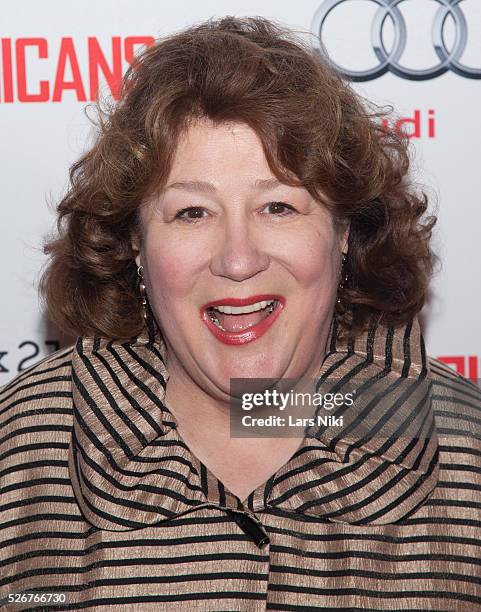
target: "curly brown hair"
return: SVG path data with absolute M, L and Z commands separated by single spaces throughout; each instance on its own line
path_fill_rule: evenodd
M 361 99 L 320 54 L 294 33 L 264 18 L 238 18 L 229 16 L 196 25 L 162 39 L 139 56 L 123 78 L 119 103 L 99 113 L 99 135 L 93 147 L 70 168 L 70 188 L 58 206 L 58 235 L 43 247 L 50 258 L 40 281 L 40 290 L 49 318 L 68 334 L 127 339 L 139 334 L 143 325 L 132 236 L 139 235 L 140 204 L 166 183 L 179 135 L 194 118 L 208 118 L 215 122 L 240 121 L 251 127 L 261 140 L 269 166 L 277 178 L 286 183 L 304 186 L 317 200 L 330 208 L 335 220 L 350 222 L 347 280 L 340 292 L 336 312 L 342 328 L 354 334 L 365 328 L 374 315 L 396 326 L 408 322 L 423 306 L 435 258 L 429 244 L 435 217 L 427 215 L 427 197 L 415 193 L 408 180 L 409 159 L 408 138 L 383 127 L 382 118 L 387 112 Z

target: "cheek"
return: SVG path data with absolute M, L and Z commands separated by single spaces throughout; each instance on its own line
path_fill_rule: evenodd
M 323 288 L 330 287 L 337 278 L 337 270 L 338 246 L 335 234 L 327 230 L 313 227 L 310 231 L 297 235 L 293 233 L 284 241 L 284 259 L 290 266 L 298 281 L 308 286 Z
M 143 252 L 143 260 L 145 261 L 146 277 L 151 294 L 157 303 L 161 302 L 165 304 L 171 299 L 182 298 L 188 295 L 198 271 L 202 265 L 202 255 L 205 251 L 189 241 L 172 239 L 168 236 L 153 232 L 144 237 Z

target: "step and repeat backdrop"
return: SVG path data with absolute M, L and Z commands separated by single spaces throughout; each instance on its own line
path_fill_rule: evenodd
M 98 96 L 117 96 L 118 82 L 136 53 L 155 39 L 211 17 L 264 15 L 296 30 L 319 52 L 326 53 L 362 95 L 380 105 L 391 105 L 395 112 L 388 121 L 389 128 L 408 132 L 413 147 L 412 177 L 428 195 L 439 218 L 433 243 L 443 265 L 433 281 L 430 299 L 421 315 L 428 351 L 471 379 L 481 379 L 481 290 L 478 281 L 481 209 L 481 2 L 477 0 L 291 0 L 248 1 L 244 0 L 161 2 L 157 0 L 86 0 L 78 2 L 18 0 L 2 4 L 0 33 L 1 237 L 0 385 L 72 339 L 65 338 L 42 316 L 37 295 L 38 278 L 45 259 L 42 253 L 43 238 L 55 227 L 55 206 L 68 184 L 68 168 L 94 139 L 92 104 Z

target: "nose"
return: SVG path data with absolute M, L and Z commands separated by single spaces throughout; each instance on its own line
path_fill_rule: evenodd
M 254 227 L 246 217 L 226 220 L 222 227 L 216 240 L 217 244 L 210 262 L 210 269 L 213 275 L 223 277 L 238 282 L 246 280 L 267 269 L 271 260 L 265 249 L 265 242 L 262 241 L 261 228 Z

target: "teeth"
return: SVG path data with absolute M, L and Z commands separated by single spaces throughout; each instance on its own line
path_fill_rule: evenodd
M 228 306 L 217 306 L 213 308 L 221 313 L 228 314 L 246 314 L 258 311 L 267 307 L 268 306 L 270 307 L 274 305 L 275 300 L 268 300 L 259 302 L 246 306 L 242 307 Z M 269 311 L 272 312 L 272 310 Z
M 207 309 L 207 312 L 210 318 L 214 323 L 218 327 L 224 331 L 226 331 L 220 322 L 216 314 L 216 311 L 222 312 L 228 314 L 243 314 L 260 310 L 267 307 L 268 313 L 271 314 L 275 308 L 276 304 L 276 300 L 269 300 L 256 303 L 247 307 L 233 307 L 223 306 L 215 307 Z
M 214 310 L 209 309 L 208 312 L 209 315 L 212 321 L 221 329 L 225 331 L 225 330 L 220 323 L 220 322 L 215 314 Z

